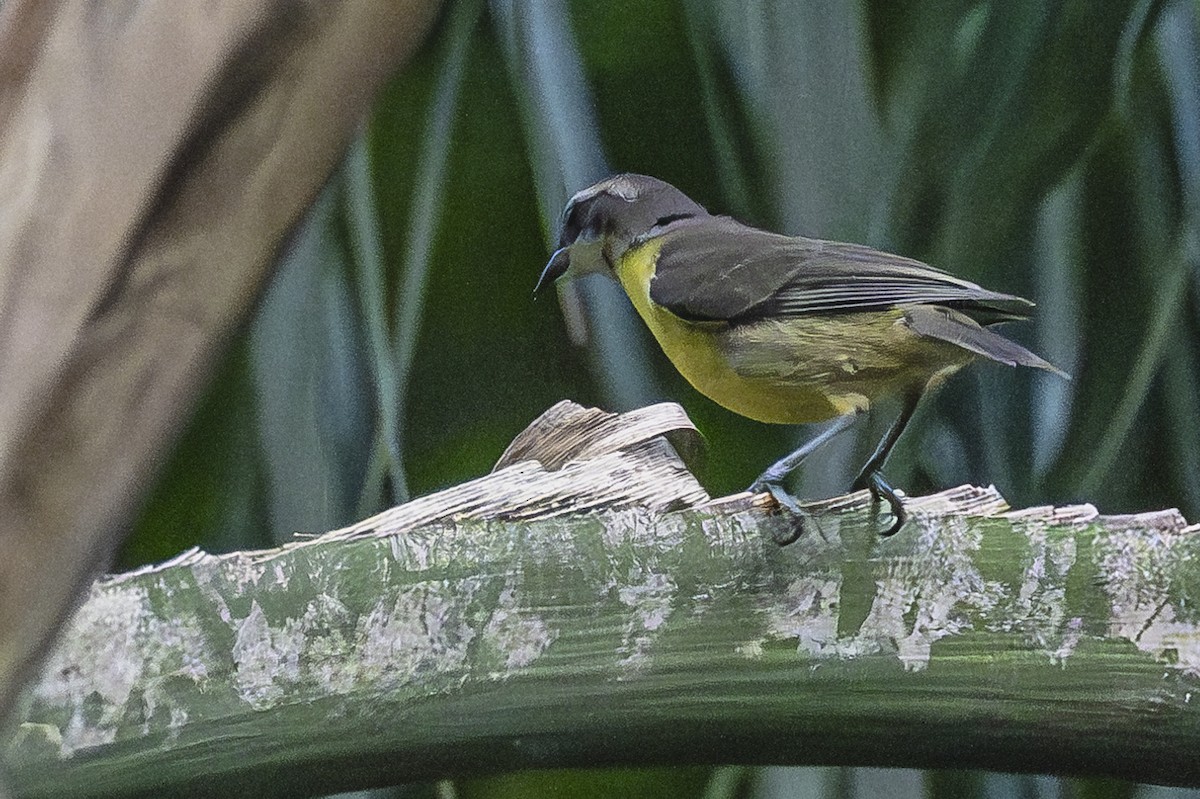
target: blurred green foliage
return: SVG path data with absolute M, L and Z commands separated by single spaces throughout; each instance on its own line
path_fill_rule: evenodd
M 893 481 L 913 494 L 964 482 L 995 483 L 1014 505 L 1091 502 L 1109 513 L 1175 506 L 1200 519 L 1200 4 L 1193 0 L 939 0 L 790 3 L 783 0 L 467 1 L 451 4 L 426 49 L 383 93 L 364 135 L 281 257 L 279 275 L 201 404 L 138 523 L 122 566 L 163 558 L 192 543 L 216 550 L 261 546 L 300 531 L 324 530 L 487 471 L 510 439 L 544 409 L 563 397 L 616 409 L 661 398 L 682 401 L 709 441 L 702 478 L 713 494 L 737 491 L 808 431 L 769 428 L 732 415 L 700 396 L 675 374 L 611 286 L 590 283 L 564 293 L 562 307 L 530 295 L 555 233 L 555 216 L 571 193 L 612 171 L 639 171 L 665 178 L 716 211 L 786 232 L 859 241 L 927 261 L 995 289 L 1025 294 L 1040 305 L 1036 323 L 1008 331 L 1074 374 L 1072 383 L 983 363 L 967 370 L 927 403 L 888 466 Z M 887 416 L 882 412 L 862 432 L 811 461 L 796 487 L 806 495 L 843 492 Z

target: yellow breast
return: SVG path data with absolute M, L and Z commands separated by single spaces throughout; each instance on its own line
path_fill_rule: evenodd
M 618 260 L 616 268 L 617 277 L 637 311 L 677 370 L 701 393 L 730 410 L 761 422 L 791 424 L 820 421 L 844 414 L 866 404 L 865 398 L 856 396 L 831 396 L 823 387 L 769 378 L 749 377 L 735 371 L 730 362 L 727 347 L 728 328 L 718 323 L 692 323 L 678 317 L 650 301 L 649 290 L 661 241 L 652 239 L 629 250 Z

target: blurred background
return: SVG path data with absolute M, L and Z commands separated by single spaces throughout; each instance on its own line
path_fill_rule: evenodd
M 424 53 L 386 88 L 345 162 L 281 254 L 277 275 L 178 445 L 123 554 L 122 568 L 165 558 L 192 544 L 214 551 L 268 546 L 302 532 L 324 531 L 488 471 L 512 436 L 560 398 L 619 411 L 666 399 L 682 402 L 708 441 L 698 474 L 713 496 L 737 491 L 812 431 L 760 425 L 725 411 L 691 389 L 668 364 L 614 285 L 592 278 L 558 297 L 531 298 L 565 202 L 573 192 L 615 171 L 637 171 L 664 178 L 714 211 L 781 232 L 860 242 L 926 261 L 986 286 L 1036 300 L 1037 320 L 1005 331 L 1073 374 L 1074 381 L 982 363 L 961 373 L 926 403 L 889 463 L 888 475 L 911 495 L 964 483 L 995 484 L 1014 506 L 1091 502 L 1109 514 L 1177 506 L 1193 521 L 1200 517 L 1200 8 L 1199 0 L 812 0 L 608 0 L 458 0 L 448 6 Z M 912 772 L 678 769 L 661 771 L 521 776 L 412 790 L 478 796 L 1181 796 L 1185 793 L 1109 783 Z M 891 414 L 886 409 L 807 465 L 794 487 L 803 497 L 843 493 Z

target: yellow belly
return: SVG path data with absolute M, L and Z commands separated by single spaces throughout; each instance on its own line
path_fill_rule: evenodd
M 626 252 L 617 265 L 617 276 L 637 311 L 675 367 L 698 391 L 727 409 L 761 422 L 788 424 L 817 422 L 858 410 L 866 410 L 877 397 L 910 388 L 921 389 L 934 374 L 948 374 L 971 359 L 965 350 L 921 337 L 900 323 L 901 311 L 766 321 L 732 328 L 720 323 L 689 323 L 650 301 L 650 280 L 661 243 L 653 239 Z

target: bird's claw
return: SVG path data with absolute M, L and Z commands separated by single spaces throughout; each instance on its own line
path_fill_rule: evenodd
M 785 533 L 781 531 L 774 531 L 771 538 L 780 546 L 786 546 L 798 540 L 804 531 L 804 512 L 794 497 L 783 488 L 779 483 L 764 481 L 760 479 L 754 482 L 748 489 L 751 493 L 768 493 L 781 508 L 789 511 L 792 529 Z
M 880 471 L 876 470 L 861 476 L 855 483 L 854 488 L 858 490 L 866 489 L 870 492 L 875 503 L 886 501 L 893 520 L 888 526 L 879 532 L 880 537 L 890 537 L 899 531 L 907 521 L 908 516 L 898 492 L 886 479 Z M 773 535 L 774 540 L 781 546 L 785 546 L 799 539 L 804 529 L 803 520 L 806 515 L 795 498 L 779 483 L 759 478 L 747 489 L 752 493 L 768 493 L 781 508 L 789 512 L 794 522 L 794 529 L 786 535 Z
M 875 470 L 859 477 L 854 486 L 856 490 L 866 489 L 870 492 L 875 503 L 882 500 L 887 502 L 894 521 L 878 534 L 882 537 L 890 537 L 900 530 L 907 520 L 908 516 L 896 489 L 888 483 L 881 471 Z

